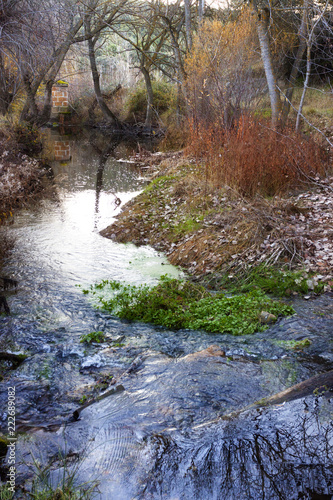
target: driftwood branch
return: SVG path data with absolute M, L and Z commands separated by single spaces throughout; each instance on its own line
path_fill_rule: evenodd
M 75 421 L 79 420 L 80 413 L 86 408 L 90 406 L 96 402 L 100 401 L 113 394 L 124 391 L 125 389 L 121 384 L 120 385 L 114 386 L 110 389 L 99 395 L 91 399 L 82 405 L 77 409 L 74 411 L 72 416 Z
M 321 395 L 329 392 L 333 392 L 333 370 L 332 370 L 325 373 L 316 375 L 283 391 L 266 398 L 260 400 L 241 409 L 221 416 L 208 423 L 198 425 L 194 428 L 200 428 L 224 420 L 230 420 L 245 412 L 256 408 L 267 407 L 288 402 L 311 395 Z

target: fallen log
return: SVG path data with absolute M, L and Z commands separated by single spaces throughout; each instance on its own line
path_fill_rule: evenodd
M 265 398 L 254 403 L 254 406 L 266 406 L 288 402 L 303 397 L 313 394 L 316 395 L 321 395 L 325 393 L 333 391 L 333 370 L 316 375 L 285 390 L 267 398 Z

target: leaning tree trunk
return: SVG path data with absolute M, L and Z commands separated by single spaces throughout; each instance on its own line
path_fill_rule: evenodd
M 144 77 L 147 93 L 147 107 L 146 114 L 145 127 L 150 129 L 152 125 L 153 120 L 154 104 L 154 98 L 152 85 L 150 75 L 148 70 L 143 66 L 140 67 L 141 71 Z
M 123 124 L 117 117 L 108 107 L 103 98 L 100 85 L 100 78 L 97 67 L 95 55 L 95 45 L 97 38 L 95 41 L 89 36 L 90 32 L 90 28 L 89 21 L 86 20 L 85 27 L 88 38 L 88 44 L 89 58 L 91 69 L 94 87 L 95 94 L 97 102 L 102 112 L 104 117 L 108 122 L 113 123 L 119 128 L 123 128 Z
M 261 52 L 261 57 L 263 62 L 268 89 L 270 99 L 272 116 L 272 125 L 275 129 L 280 123 L 282 106 L 281 105 L 280 94 L 277 87 L 277 81 L 274 70 L 272 60 L 268 30 L 269 20 L 269 10 L 263 9 L 260 13 L 257 7 L 256 0 L 252 0 L 252 6 L 257 18 L 256 23 Z

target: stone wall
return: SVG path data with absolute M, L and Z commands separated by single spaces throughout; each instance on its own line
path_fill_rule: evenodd
M 52 92 L 52 115 L 55 115 L 59 113 L 64 113 L 68 112 L 68 84 L 64 82 L 65 83 L 58 83 L 53 85 Z

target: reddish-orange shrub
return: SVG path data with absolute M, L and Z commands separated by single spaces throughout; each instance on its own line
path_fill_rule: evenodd
M 327 162 L 324 149 L 310 138 L 302 136 L 291 130 L 276 131 L 271 128 L 269 123 L 245 115 L 239 119 L 232 129 L 226 129 L 217 124 L 210 125 L 190 122 L 190 131 L 188 153 L 195 155 L 197 161 L 206 166 L 206 180 L 216 186 L 227 185 L 235 189 L 241 194 L 247 196 L 253 196 L 258 193 L 267 196 L 273 196 L 305 183 L 313 181 L 316 176 L 324 175 Z

